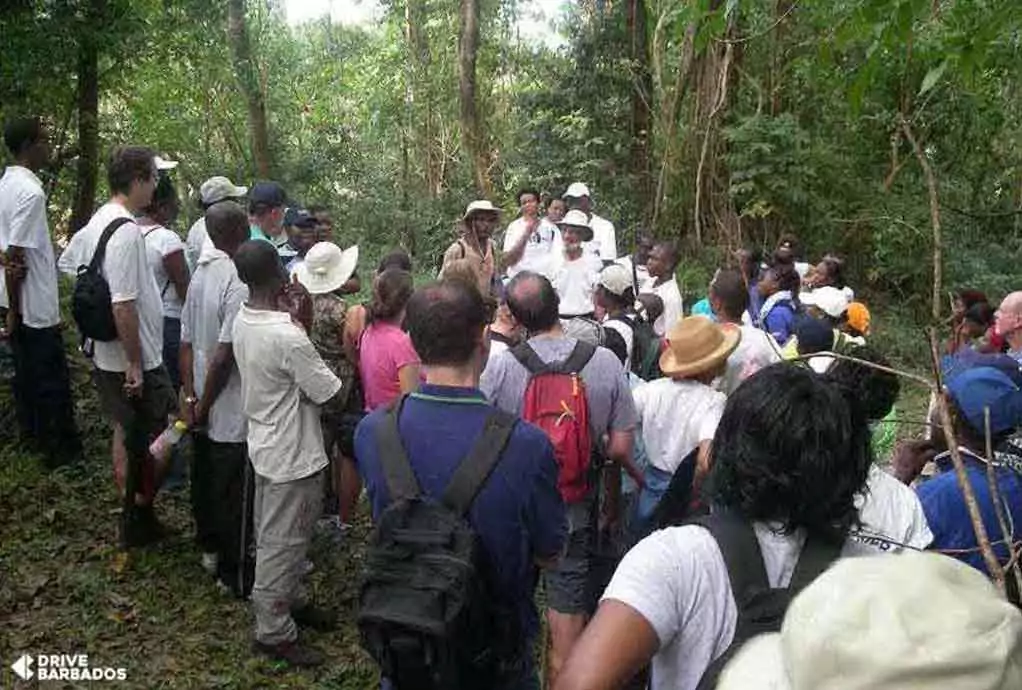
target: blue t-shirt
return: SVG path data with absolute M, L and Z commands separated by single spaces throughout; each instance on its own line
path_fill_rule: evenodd
M 501 604 L 519 612 L 526 640 L 534 638 L 538 630 L 538 619 L 533 600 L 536 578 L 535 559 L 553 558 L 561 552 L 566 532 L 565 508 L 557 486 L 558 471 L 552 445 L 542 430 L 521 420 L 515 425 L 501 458 L 469 509 L 468 519 L 483 544 L 497 578 L 494 589 L 502 598 Z M 399 431 L 412 468 L 424 493 L 439 499 L 457 468 L 479 436 L 492 409 L 478 389 L 425 385 L 406 399 L 399 420 Z M 355 435 L 356 461 L 369 494 L 374 521 L 390 503 L 377 446 L 377 429 L 387 411 L 386 407 L 374 411 L 358 425 Z
M 776 303 L 763 320 L 762 329 L 771 334 L 779 345 L 783 346 L 789 340 L 793 333 L 795 318 L 795 308 L 791 302 L 785 300 Z
M 941 473 L 920 485 L 916 489 L 934 539 L 929 548 L 934 550 L 951 549 L 977 549 L 969 553 L 952 555 L 983 572 L 987 572 L 961 490 L 949 456 L 945 456 L 937 460 Z M 987 483 L 985 462 L 962 450 L 968 477 L 981 512 L 984 525 L 991 542 L 1002 542 L 1003 538 Z M 1005 504 L 1005 514 L 1009 525 L 1014 525 L 1013 542 L 1022 538 L 1022 477 L 1008 467 L 997 467 L 995 471 L 998 489 Z M 995 552 L 1002 565 L 1008 561 L 1008 549 L 1003 543 L 994 545 Z

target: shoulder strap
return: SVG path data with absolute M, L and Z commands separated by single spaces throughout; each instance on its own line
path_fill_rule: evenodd
M 523 342 L 510 350 L 513 356 L 533 375 L 544 373 L 550 370 L 549 365 L 541 360 L 538 355 L 527 342 Z
M 788 588 L 796 593 L 801 591 L 826 570 L 840 555 L 842 545 L 810 534 L 807 537 Z
M 133 222 L 131 218 L 119 217 L 111 222 L 104 230 L 100 238 L 90 264 L 90 269 L 94 271 L 101 268 L 105 257 L 106 248 L 109 241 L 116 230 L 123 225 L 129 222 Z
M 377 444 L 382 468 L 391 502 L 417 497 L 421 492 L 419 484 L 415 477 L 400 437 L 398 422 L 400 412 L 407 396 L 402 396 L 391 405 L 377 429 Z
M 495 409 L 487 419 L 481 434 L 466 457 L 458 466 L 443 495 L 442 502 L 459 515 L 464 515 L 471 505 L 476 495 L 486 481 L 496 465 L 508 441 L 517 419 L 514 415 Z
M 464 259 L 466 257 L 467 253 L 466 247 L 462 239 L 458 238 L 457 243 L 461 251 L 460 259 Z
M 569 357 L 563 362 L 553 367 L 558 373 L 571 374 L 576 374 L 581 372 L 581 371 L 595 354 L 597 347 L 585 341 L 579 340 Z
M 740 611 L 749 591 L 770 589 L 760 547 L 753 528 L 751 524 L 731 511 L 722 511 L 693 519 L 689 523 L 701 526 L 709 531 L 717 543 L 727 568 L 732 591 Z

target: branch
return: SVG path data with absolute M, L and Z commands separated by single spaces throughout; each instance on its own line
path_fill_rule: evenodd
M 927 184 L 933 233 L 933 276 L 932 315 L 935 322 L 940 320 L 941 309 L 942 261 L 942 254 L 943 248 L 938 191 L 936 178 L 933 170 L 908 121 L 902 117 L 901 122 L 902 130 L 910 143 L 922 168 Z
M 753 40 L 766 35 L 771 32 L 781 24 L 794 10 L 798 6 L 798 2 L 794 2 L 787 11 L 782 14 L 774 23 L 762 31 L 748 36 L 731 39 L 721 39 L 715 38 L 714 40 L 721 43 L 730 44 L 738 44 Z
M 924 386 L 932 392 L 937 392 L 937 386 L 930 380 L 916 374 L 909 372 L 882 365 L 862 359 L 839 353 L 827 351 L 798 356 L 788 361 L 805 361 L 817 357 L 827 357 L 839 360 L 853 362 L 863 366 L 911 380 Z

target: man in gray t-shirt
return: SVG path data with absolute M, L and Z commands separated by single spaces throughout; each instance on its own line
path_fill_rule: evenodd
M 544 572 L 547 601 L 547 618 L 551 636 L 547 686 L 552 687 L 558 673 L 585 625 L 587 611 L 594 523 L 594 491 L 584 499 L 567 505 L 568 529 L 568 547 L 556 566 Z M 626 374 L 618 358 L 608 350 L 599 348 L 579 373 L 584 384 L 592 437 L 608 459 L 623 466 L 634 477 L 640 477 L 632 462 L 633 433 L 637 417 Z M 560 323 L 558 297 L 549 280 L 537 274 L 522 271 L 507 286 L 507 303 L 512 314 L 531 336 L 527 344 L 544 363 L 566 361 L 579 341 L 565 335 Z M 479 386 L 491 402 L 501 409 L 516 415 L 521 414 L 530 374 L 510 350 L 496 355 L 486 368 Z M 617 479 L 615 486 L 609 483 L 603 511 L 611 521 L 615 521 L 620 490 L 620 471 L 606 474 Z

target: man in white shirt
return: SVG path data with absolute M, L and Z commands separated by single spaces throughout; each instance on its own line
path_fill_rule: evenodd
M 719 390 L 729 396 L 741 383 L 762 369 L 781 360 L 780 348 L 769 334 L 759 328 L 743 323 L 743 316 L 748 310 L 749 294 L 741 274 L 733 270 L 724 270 L 717 273 L 709 289 L 709 302 L 719 324 L 732 324 L 741 330 L 742 335 L 740 344 L 728 359 L 726 371 L 718 384 Z
M 803 367 L 777 366 L 762 370 L 739 387 L 729 401 L 714 440 L 712 500 L 720 515 L 728 516 L 759 547 L 768 587 L 788 587 L 808 539 L 817 553 L 826 553 L 825 561 L 841 554 L 841 547 L 859 519 L 854 500 L 865 485 L 870 465 L 867 426 L 855 421 L 855 416 L 839 390 Z M 726 652 L 735 636 L 739 611 L 722 550 L 712 532 L 699 524 L 662 529 L 643 540 L 626 555 L 605 592 L 598 613 L 579 640 L 555 690 L 601 690 L 620 687 L 646 664 L 652 662 L 652 690 L 694 690 L 711 664 Z
M 654 323 L 654 330 L 658 336 L 663 337 L 684 314 L 684 302 L 675 275 L 679 258 L 677 249 L 673 243 L 661 242 L 654 246 L 647 264 L 650 277 L 640 292 L 657 294 L 663 302 L 663 313 Z
M 310 607 L 299 582 L 315 523 L 322 513 L 324 469 L 329 465 L 320 425 L 320 407 L 342 391 L 342 383 L 323 362 L 307 334 L 313 317 L 310 294 L 295 280 L 290 285 L 273 244 L 262 240 L 250 240 L 239 248 L 234 258 L 239 277 L 249 288 L 249 298 L 238 311 L 233 330 L 234 355 L 241 375 L 241 398 L 246 421 L 248 450 L 255 476 L 253 519 L 256 542 L 255 578 L 251 598 L 256 620 L 254 648 L 260 653 L 293 666 L 318 666 L 324 661 L 321 653 L 298 643 L 296 623 L 325 629 L 336 625 L 336 615 Z
M 238 276 L 232 257 L 249 235 L 248 220 L 244 209 L 232 200 L 210 206 L 206 213 L 208 234 L 213 245 L 201 254 L 182 312 L 180 352 L 183 402 L 182 418 L 193 428 L 194 460 L 191 475 L 192 509 L 204 568 L 233 589 L 237 595 L 244 596 L 243 563 L 238 559 L 247 538 L 248 516 L 244 515 L 243 497 L 250 489 L 245 479 L 247 462 L 245 418 L 242 409 L 240 373 L 234 358 L 233 329 L 236 315 L 249 292 Z
M 562 321 L 580 317 L 591 318 L 594 311 L 593 297 L 598 282 L 602 264 L 597 257 L 584 251 L 584 243 L 593 237 L 593 232 L 584 213 L 576 210 L 568 212 L 559 224 L 563 243 L 563 251 L 553 264 L 551 272 L 551 282 L 557 292 L 560 302 L 560 314 Z
M 200 205 L 203 211 L 207 210 L 212 205 L 221 201 L 228 200 L 243 202 L 248 192 L 248 187 L 234 185 L 226 176 L 215 176 L 206 180 L 200 187 Z M 194 271 L 204 248 L 210 244 L 205 224 L 205 216 L 202 216 L 193 223 L 188 232 L 186 240 L 186 257 L 190 270 Z
M 162 359 L 163 335 L 163 307 L 154 275 L 148 264 L 145 240 L 134 218 L 150 203 L 156 184 L 156 170 L 153 151 L 145 147 L 123 146 L 114 149 L 108 162 L 108 181 L 111 197 L 73 237 L 57 263 L 61 270 L 72 275 L 92 260 L 105 230 L 117 219 L 130 219 L 113 232 L 106 246 L 101 272 L 109 285 L 117 340 L 93 343 L 94 378 L 102 405 L 113 423 L 113 457 L 118 480 L 124 482 L 128 459 L 127 440 L 138 455 L 132 463 L 141 468 L 141 489 L 136 496 L 137 514 L 128 522 L 131 542 L 146 543 L 160 536 L 160 529 L 152 512 L 152 502 L 166 472 L 166 461 L 156 463 L 143 449 L 147 440 L 167 426 L 168 416 L 177 408 L 177 399 Z
M 631 277 L 634 294 L 638 294 L 649 278 L 649 273 L 647 265 L 650 254 L 655 244 L 654 238 L 647 231 L 637 230 L 636 244 L 634 252 L 618 259 L 616 263 L 626 268 Z
M 618 257 L 616 241 L 616 232 L 612 222 L 592 212 L 592 203 L 589 188 L 584 183 L 577 182 L 570 184 L 563 197 L 569 210 L 580 210 L 587 216 L 593 235 L 592 239 L 587 241 L 585 247 L 586 253 L 596 256 L 603 263 L 615 261 Z
M 77 459 L 81 456 L 82 448 L 75 424 L 68 368 L 60 330 L 57 276 L 52 243 L 47 224 L 45 191 L 34 173 L 45 165 L 49 156 L 48 134 L 38 118 L 20 118 L 8 123 L 4 131 L 5 143 L 14 160 L 0 179 L 0 249 L 9 268 L 0 272 L 0 277 L 9 289 L 7 328 L 12 343 L 15 362 L 13 389 L 19 424 L 24 440 L 37 448 L 51 467 Z
M 539 216 L 539 193 L 532 189 L 526 189 L 519 192 L 518 199 L 521 210 L 521 216 L 512 222 L 506 229 L 503 246 L 503 263 L 506 267 L 507 278 L 512 278 L 518 273 L 525 270 L 544 275 L 549 275 L 551 264 L 560 248 L 560 231 L 556 226 Z

